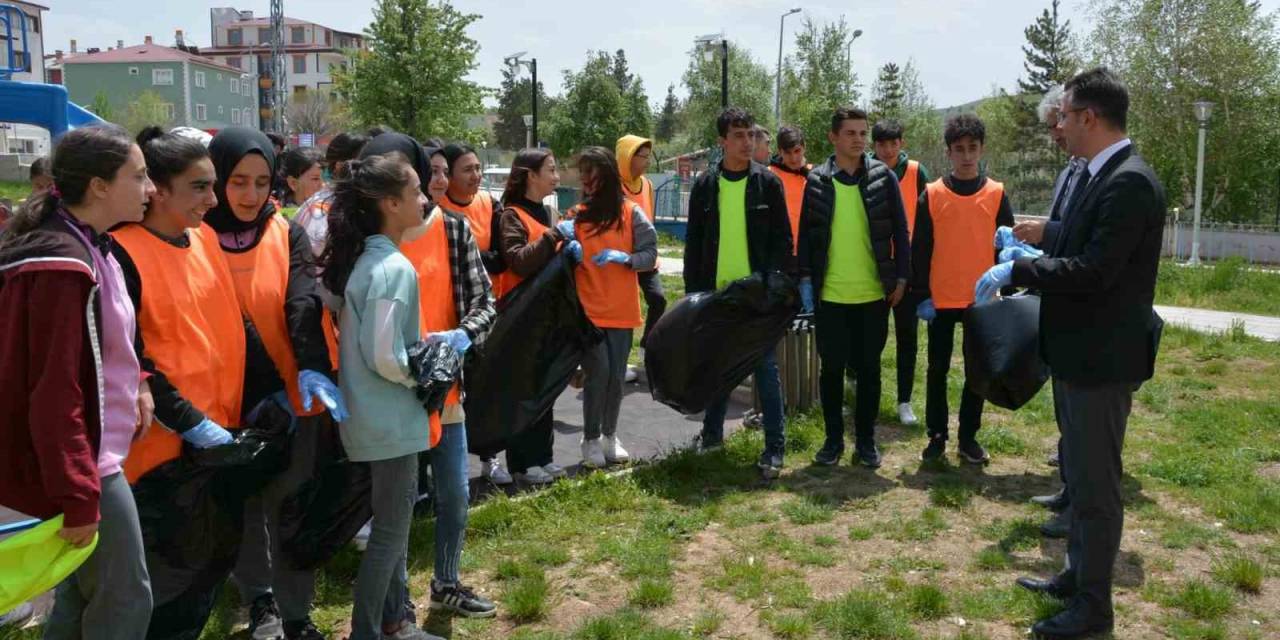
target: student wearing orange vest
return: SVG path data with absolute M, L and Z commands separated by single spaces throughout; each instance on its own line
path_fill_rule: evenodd
M 572 222 L 555 220 L 554 213 L 543 204 L 543 199 L 554 192 L 560 181 L 556 159 L 547 148 L 528 148 L 519 152 L 514 159 L 502 199 L 503 208 L 499 222 L 497 241 L 508 269 L 499 277 L 498 296 L 504 295 L 514 289 L 526 278 L 533 277 L 551 261 L 566 241 L 572 243 Z M 522 482 L 533 485 L 547 484 L 567 474 L 563 467 L 553 462 L 554 429 L 552 409 L 507 443 L 507 463 Z M 487 467 L 486 477 L 492 478 Z
M 896 120 L 878 121 L 872 128 L 872 139 L 875 158 L 892 170 L 897 178 L 905 211 L 909 238 L 914 231 L 918 199 L 931 179 L 925 166 L 917 161 L 909 159 L 904 147 L 904 127 Z M 918 348 L 918 320 L 915 309 L 922 300 L 909 290 L 903 301 L 893 308 L 896 347 L 897 377 L 897 409 L 900 422 L 908 427 L 919 423 L 910 403 L 913 392 Z
M 793 238 L 798 238 L 801 211 L 806 181 L 812 166 L 807 163 L 805 152 L 806 148 L 803 132 L 798 127 L 784 126 L 778 132 L 778 152 L 769 162 L 769 169 L 782 181 Z M 798 243 L 793 248 L 793 256 L 798 252 Z
M 652 160 L 652 141 L 638 136 L 628 135 L 617 140 L 616 155 L 621 178 L 624 197 L 642 208 L 652 224 L 656 216 L 653 184 L 645 175 Z M 664 313 L 667 303 L 658 269 L 639 273 L 639 282 L 647 310 L 640 346 L 642 351 L 649 332 Z
M 473 344 L 481 344 L 495 319 L 494 300 L 488 275 L 483 265 L 472 226 L 464 216 L 431 205 L 422 223 L 404 232 L 398 248 L 414 267 L 418 280 L 420 332 L 429 341 L 446 341 L 463 357 Z M 433 580 L 430 587 L 430 608 L 448 610 L 466 617 L 490 617 L 496 614 L 494 604 L 460 583 L 459 571 L 467 519 L 469 485 L 467 436 L 461 382 L 450 392 L 442 415 L 431 417 L 431 449 L 426 453 L 434 481 L 436 526 Z M 424 194 L 442 194 L 447 185 L 444 172 L 445 156 L 439 149 L 427 149 L 405 134 L 389 132 L 372 139 L 362 152 L 363 157 L 392 154 L 408 158 Z
M 326 247 L 319 260 L 323 284 L 330 292 L 342 292 L 340 378 L 350 398 L 351 417 L 340 425 L 343 444 L 352 460 L 369 463 L 371 474 L 372 531 L 355 580 L 350 640 L 381 640 L 385 638 L 439 640 L 413 624 L 407 570 L 409 534 L 417 492 L 419 454 L 432 448 L 432 424 L 439 425 L 440 415 L 429 415 L 415 393 L 416 384 L 407 349 L 421 341 L 422 331 L 419 277 L 411 261 L 397 248 L 407 231 L 422 226 L 426 200 L 415 170 L 401 156 L 375 155 L 349 162 L 348 175 L 335 182 L 333 207 Z M 452 394 L 445 407 L 456 405 L 458 397 Z M 447 308 L 432 305 L 430 310 L 447 312 Z
M 920 457 L 927 462 L 943 457 L 948 437 L 947 377 L 951 364 L 955 327 L 962 322 L 965 310 L 974 303 L 974 288 L 979 278 L 996 263 L 997 253 L 993 243 L 998 227 L 1013 227 L 1014 216 L 1002 184 L 981 174 L 979 168 L 984 153 L 985 126 L 976 115 L 964 114 L 949 118 L 944 131 L 947 157 L 953 169 L 948 176 L 930 183 L 919 198 L 912 246 L 913 288 L 923 300 L 918 307 L 919 317 L 928 323 L 928 363 L 926 389 L 926 422 L 930 440 Z M 977 441 L 984 401 L 966 385 L 962 391 L 959 418 L 959 452 L 962 459 L 972 464 L 984 464 L 990 460 L 987 452 Z
M 588 147 L 579 154 L 578 167 L 585 201 L 571 211 L 573 222 L 572 237 L 580 243 L 583 259 L 576 269 L 576 284 L 579 296 L 588 317 L 604 334 L 604 339 L 584 360 L 582 365 L 585 376 L 583 408 L 585 433 L 581 444 L 584 468 L 602 468 L 608 464 L 628 462 L 629 456 L 616 434 L 622 396 L 622 391 L 634 330 L 642 325 L 638 292 L 638 273 L 654 269 L 657 258 L 657 234 L 644 211 L 624 196 L 617 164 L 612 153 L 603 147 Z
M 214 187 L 219 201 L 204 219 L 215 230 L 228 265 L 241 313 L 254 325 L 282 382 L 298 426 L 291 435 L 288 467 L 263 493 L 246 504 L 245 537 L 234 573 L 243 597 L 250 603 L 250 630 L 255 640 L 278 636 L 310 638 L 318 637 L 308 615 L 314 595 L 314 571 L 293 570 L 272 559 L 280 541 L 273 531 L 282 499 L 310 480 L 323 429 L 333 429 L 346 415 L 342 397 L 333 381 L 336 364 L 322 322 L 324 310 L 315 278 L 311 245 L 304 229 L 279 214 L 269 198 L 275 158 L 270 141 L 262 132 L 246 127 L 228 127 L 215 134 L 208 148 L 218 177 Z M 258 371 L 248 371 L 250 380 L 260 377 Z

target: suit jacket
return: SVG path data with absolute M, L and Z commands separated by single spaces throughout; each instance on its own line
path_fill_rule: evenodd
M 1060 173 L 1055 181 L 1053 190 L 1054 198 L 1051 204 L 1050 218 L 1046 224 L 1041 244 L 1035 245 L 1042 250 L 1053 247 L 1056 241 L 1057 235 L 1061 227 L 1062 209 L 1066 207 L 1067 203 L 1063 203 L 1058 207 L 1054 207 L 1058 198 L 1067 198 L 1071 194 L 1062 194 L 1069 186 L 1069 180 L 1073 167 L 1073 162 L 1069 161 L 1067 165 Z
M 1038 289 L 1042 294 L 1040 325 L 1041 353 L 1057 379 L 1085 385 L 1139 383 L 1153 376 L 1155 355 L 1162 323 L 1152 309 L 1166 207 L 1165 191 L 1150 166 L 1130 146 L 1116 153 L 1090 181 L 1043 258 L 1016 260 L 1012 274 L 1013 285 Z

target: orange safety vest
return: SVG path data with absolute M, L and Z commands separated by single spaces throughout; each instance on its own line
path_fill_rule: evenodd
M 798 254 L 799 227 L 804 193 L 807 177 L 770 164 L 769 169 L 782 181 L 792 233 L 792 244 L 793 256 Z
M 449 248 L 445 228 L 445 221 L 441 212 L 422 236 L 402 245 L 400 250 L 414 267 L 418 276 L 420 313 L 420 331 L 424 339 L 429 334 L 458 328 L 459 320 L 454 300 Z M 430 415 L 430 446 L 434 448 L 442 437 L 441 415 L 437 412 Z M 460 386 L 455 384 L 446 396 L 445 405 L 460 405 Z
M 933 225 L 933 250 L 930 271 L 930 292 L 937 309 L 965 309 L 974 302 L 976 281 L 995 264 L 993 240 L 997 226 L 996 222 L 1004 192 L 1003 184 L 987 178 L 985 185 L 975 194 L 966 197 L 956 194 L 939 179 L 927 185 L 928 202 Z
M 469 204 L 463 205 L 446 196 L 446 209 L 459 213 L 465 216 L 470 223 L 471 231 L 481 252 L 490 251 L 492 246 L 493 199 L 486 191 L 479 191 Z
M 908 160 L 906 169 L 899 185 L 906 216 L 909 238 L 913 235 L 918 203 L 919 162 L 912 160 Z
M 638 273 L 628 266 L 615 263 L 607 263 L 602 266 L 595 265 L 591 258 L 608 249 L 614 249 L 630 253 L 634 251 L 633 239 L 631 202 L 623 200 L 620 228 L 603 229 L 598 234 L 595 225 L 580 223 L 576 226 L 575 234 L 583 249 L 583 262 L 577 266 L 576 286 L 582 304 L 587 315 L 596 326 L 602 329 L 633 329 L 643 325 L 639 301 Z
M 132 224 L 111 233 L 132 260 L 142 283 L 138 323 L 145 347 L 145 355 L 187 401 L 218 425 L 233 429 L 239 427 L 245 370 L 245 334 L 243 321 L 231 282 L 231 274 L 214 230 L 205 225 L 189 230 L 190 248 L 179 248 L 157 237 L 139 224 Z M 133 444 L 123 467 L 130 484 L 155 467 L 180 457 L 182 438 L 156 421 L 144 437 Z
M 641 189 L 639 193 L 631 193 L 624 183 L 623 188 L 623 194 L 626 199 L 641 207 L 651 222 L 655 221 L 654 198 L 653 187 L 651 182 L 646 178 L 641 175 Z
M 242 312 L 253 322 L 261 337 L 265 347 L 281 378 L 296 415 L 301 416 L 315 416 L 326 410 L 321 403 L 313 401 L 311 411 L 303 411 L 297 382 L 299 370 L 288 330 L 285 309 L 290 265 L 289 224 L 282 215 L 273 215 L 262 231 L 262 237 L 257 245 L 250 250 L 238 253 L 224 251 Z
M 522 207 L 513 204 L 507 206 L 516 212 L 518 218 L 526 229 L 528 242 L 534 241 L 548 230 L 548 226 L 541 223 Z M 519 285 L 525 278 L 515 273 L 513 269 L 509 268 L 494 278 L 493 285 L 495 298 L 500 299 Z

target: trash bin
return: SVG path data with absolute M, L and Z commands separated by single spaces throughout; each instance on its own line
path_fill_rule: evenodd
M 812 314 L 802 314 L 795 318 L 776 348 L 776 356 L 782 388 L 785 411 L 789 414 L 805 412 L 819 403 L 819 360 Z M 760 415 L 762 411 L 758 393 L 752 377 L 752 396 L 756 414 Z

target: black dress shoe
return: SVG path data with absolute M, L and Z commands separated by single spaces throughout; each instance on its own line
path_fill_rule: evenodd
M 1056 512 L 1063 511 L 1069 504 L 1069 499 L 1064 488 L 1057 493 L 1048 495 L 1035 496 L 1030 499 L 1032 503 L 1049 509 Z
M 1052 617 L 1035 623 L 1032 628 L 1032 637 L 1042 640 L 1073 640 L 1108 633 L 1114 628 L 1114 617 L 1093 615 L 1084 611 L 1082 607 L 1072 607 Z
M 1064 583 L 1060 577 L 1045 579 L 1030 577 L 1020 577 L 1015 580 L 1017 585 L 1025 589 L 1034 593 L 1042 593 L 1061 600 L 1066 600 L 1070 598 L 1074 595 L 1074 588 Z
M 1056 514 L 1049 520 L 1044 523 L 1040 526 L 1040 531 L 1042 535 L 1048 538 L 1059 539 L 1067 538 L 1070 532 L 1072 519 L 1069 510 Z

